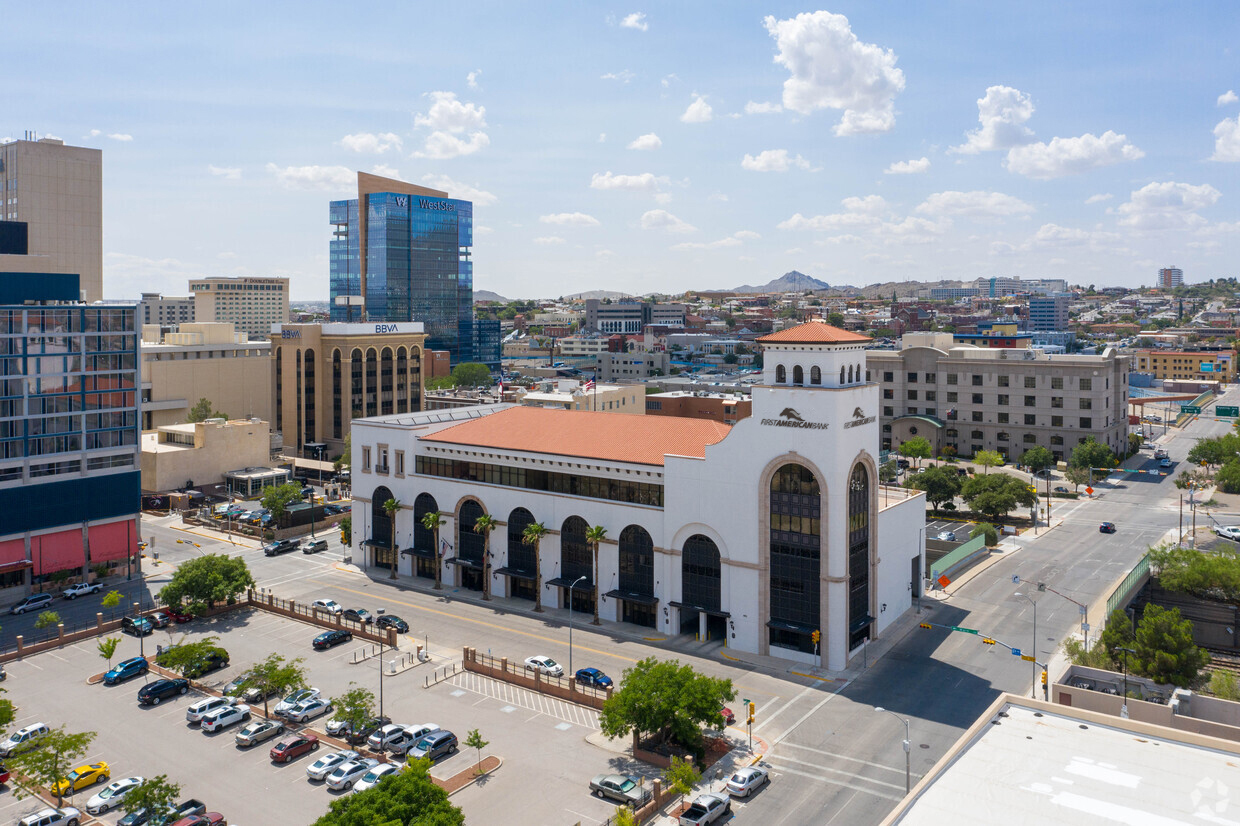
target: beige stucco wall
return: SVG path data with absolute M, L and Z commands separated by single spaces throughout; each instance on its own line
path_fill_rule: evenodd
M 161 443 L 160 430 L 142 435 L 141 486 L 144 491 L 165 491 L 184 486 L 187 481 L 197 485 L 222 483 L 225 471 L 270 464 L 270 424 L 266 421 L 231 420 L 225 423 L 204 422 L 169 429 L 182 434 L 193 433 L 194 447 Z
M 147 360 L 152 348 L 142 348 L 141 377 L 144 389 L 149 386 L 149 395 L 143 395 L 144 430 L 186 421 L 189 410 L 200 398 L 209 398 L 215 409 L 231 417 L 256 417 L 270 422 L 272 413 L 269 342 L 258 342 L 245 345 L 209 346 L 181 349 L 175 348 L 159 348 L 161 360 Z

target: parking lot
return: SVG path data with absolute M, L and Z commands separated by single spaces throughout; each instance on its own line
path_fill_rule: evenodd
M 956 520 L 935 520 L 926 523 L 926 538 L 932 540 L 937 539 L 939 535 L 945 532 L 951 532 L 957 535 L 955 541 L 962 543 L 969 540 L 974 523 Z
M 309 824 L 317 818 L 337 793 L 307 779 L 304 770 L 316 757 L 304 756 L 279 767 L 268 760 L 269 742 L 244 751 L 233 743 L 240 724 L 211 735 L 185 722 L 185 708 L 203 696 L 194 691 L 152 707 L 139 707 L 136 692 L 148 678 L 137 678 L 117 686 L 87 685 L 87 678 L 106 669 L 92 640 L 8 664 L 7 696 L 18 706 L 13 729 L 38 721 L 76 731 L 98 732 L 90 753 L 81 762 L 108 761 L 113 779 L 162 774 L 182 786 L 182 796 L 199 798 L 212 811 L 221 811 L 231 824 Z M 587 785 L 593 774 L 617 771 L 655 777 L 658 772 L 608 748 L 598 733 L 597 712 L 471 673 L 462 673 L 428 689 L 422 687 L 432 665 L 421 665 L 383 680 L 384 713 L 400 723 L 435 723 L 464 739 L 474 727 L 490 742 L 484 753 L 501 756 L 505 764 L 491 777 L 453 797 L 473 823 L 600 823 L 613 814 L 616 806 L 590 796 Z M 148 655 L 157 646 L 213 634 L 230 654 L 230 666 L 205 677 L 206 683 L 217 688 L 272 652 L 304 657 L 310 684 L 330 697 L 340 695 L 354 682 L 379 693 L 379 664 L 374 658 L 357 665 L 349 662 L 360 644 L 345 644 L 321 653 L 310 650 L 316 627 L 266 612 L 245 610 L 156 632 L 144 640 Z M 463 747 L 460 752 L 441 759 L 431 773 L 444 779 L 470 767 L 478 754 Z M 15 820 L 41 804 L 7 795 L 0 799 L 0 820 Z M 138 654 L 139 640 L 125 635 L 112 662 Z M 102 785 L 76 793 L 72 804 L 80 808 Z M 112 825 L 122 816 L 116 811 L 99 819 Z M 329 716 L 310 724 L 321 731 Z M 413 651 L 409 638 L 401 646 Z M 316 756 L 331 752 L 322 746 Z

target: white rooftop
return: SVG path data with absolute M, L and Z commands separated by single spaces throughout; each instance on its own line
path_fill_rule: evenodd
M 1240 824 L 1240 748 L 1224 741 L 1126 721 L 1043 704 L 1019 705 L 1010 698 L 997 714 L 989 712 L 984 727 L 970 729 L 952 762 L 935 770 L 913 800 L 884 823 L 906 826 L 995 826 L 1047 826 L 1051 824 L 1066 826 L 1173 826 L 1193 824 Z M 1107 725 L 1102 719 L 1112 719 L 1116 725 Z M 1063 714 L 1040 709 L 1062 709 Z

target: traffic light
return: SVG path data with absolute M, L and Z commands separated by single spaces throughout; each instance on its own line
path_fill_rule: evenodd
M 815 629 L 811 634 L 811 641 L 816 645 L 820 642 L 821 634 L 819 630 Z
M 1048 678 L 1047 671 L 1043 670 L 1041 673 L 1041 685 L 1046 686 L 1048 682 Z
M 919 626 L 920 628 L 929 630 L 933 626 L 929 623 L 920 623 Z
M 989 638 L 982 638 L 983 644 L 989 645 L 993 645 L 997 642 L 993 639 Z
M 755 712 L 756 708 L 756 705 L 753 701 L 748 704 L 748 718 L 747 722 L 751 725 L 754 721 Z

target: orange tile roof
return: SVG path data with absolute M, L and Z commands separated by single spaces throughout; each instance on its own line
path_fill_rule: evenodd
M 760 343 L 848 343 L 873 341 L 870 337 L 838 328 L 820 321 L 812 321 L 755 339 Z
M 729 433 L 731 426 L 712 421 L 677 417 L 561 410 L 527 406 L 516 406 L 420 437 L 422 441 L 661 466 L 667 454 L 704 458 L 706 446 L 720 442 Z

